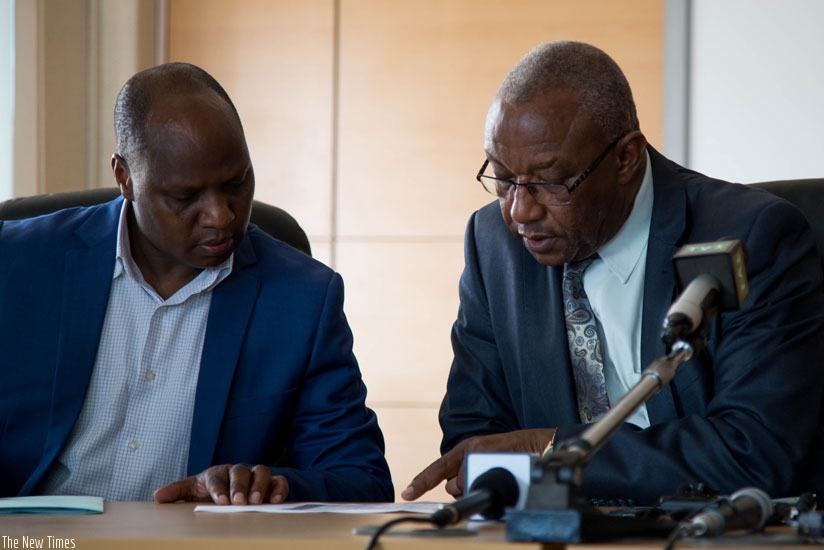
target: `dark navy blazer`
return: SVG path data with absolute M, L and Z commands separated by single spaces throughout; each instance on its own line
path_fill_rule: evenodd
M 682 245 L 731 237 L 743 240 L 749 252 L 747 268 L 751 293 L 740 312 L 723 313 L 710 325 L 707 350 L 678 368 L 674 381 L 647 402 L 651 426 L 643 431 L 626 423 L 584 469 L 582 492 L 593 498 L 632 498 L 642 503 L 656 503 L 660 496 L 674 493 L 680 484 L 702 481 L 725 493 L 747 486 L 759 486 L 775 496 L 788 496 L 810 488 L 815 451 L 824 449 L 821 418 L 824 389 L 824 301 L 821 268 L 812 234 L 797 208 L 765 192 L 711 179 L 672 163 L 650 148 L 654 186 L 654 202 L 646 263 L 641 344 L 643 368 L 666 353 L 660 337 L 663 318 L 677 295 L 671 257 Z M 562 268 L 539 265 L 505 225 L 496 202 L 476 212 L 468 223 L 465 245 L 466 266 L 460 281 L 460 310 L 451 336 L 455 355 L 440 415 L 444 452 L 466 437 L 528 428 L 557 427 L 556 443 L 582 431 L 576 408 L 561 296 Z
M 235 253 L 233 271 L 213 292 L 197 386 L 187 473 L 193 475 L 212 465 L 227 463 L 265 464 L 289 479 L 291 500 L 392 501 L 393 490 L 385 458 L 383 438 L 375 416 L 364 404 L 366 392 L 352 348 L 352 335 L 343 311 L 343 283 L 338 273 L 251 225 Z M 0 496 L 34 494 L 60 453 L 80 413 L 96 356 L 114 269 L 117 224 L 122 198 L 102 205 L 71 209 L 28 220 L 0 222 Z

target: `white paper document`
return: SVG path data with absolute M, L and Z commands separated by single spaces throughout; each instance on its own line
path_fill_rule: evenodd
M 290 514 L 309 513 L 373 514 L 398 513 L 431 514 L 438 510 L 445 503 L 433 502 L 383 503 L 336 503 L 303 502 L 299 503 L 268 504 L 258 505 L 199 505 L 195 507 L 194 512 L 231 513 L 256 512 Z

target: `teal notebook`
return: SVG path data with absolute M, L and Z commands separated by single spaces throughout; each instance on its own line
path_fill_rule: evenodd
M 22 497 L 0 498 L 0 514 L 94 514 L 103 512 L 103 501 L 102 497 L 84 496 L 67 496 L 57 495 L 55 496 L 28 496 Z

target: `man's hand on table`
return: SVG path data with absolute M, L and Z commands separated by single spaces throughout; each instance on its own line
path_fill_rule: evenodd
M 476 436 L 463 440 L 451 450 L 438 459 L 416 476 L 402 494 L 403 500 L 414 500 L 435 487 L 443 480 L 447 480 L 446 491 L 456 498 L 462 496 L 464 488 L 464 459 L 467 452 L 517 452 L 542 453 L 553 437 L 555 430 L 548 428 L 521 430 L 505 433 L 482 436 Z
M 154 494 L 155 501 L 159 503 L 169 503 L 181 500 L 188 501 L 212 501 L 218 504 L 235 504 L 239 505 L 283 502 L 289 491 L 288 482 L 284 476 L 272 475 L 268 467 L 260 464 L 252 467 L 242 464 L 231 465 L 227 464 L 213 466 L 198 474 L 157 489 Z

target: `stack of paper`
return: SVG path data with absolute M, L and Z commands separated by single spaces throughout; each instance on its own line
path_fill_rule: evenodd
M 28 496 L 22 497 L 0 498 L 0 514 L 91 514 L 103 512 L 103 499 L 99 497 L 85 496 L 59 496 Z

